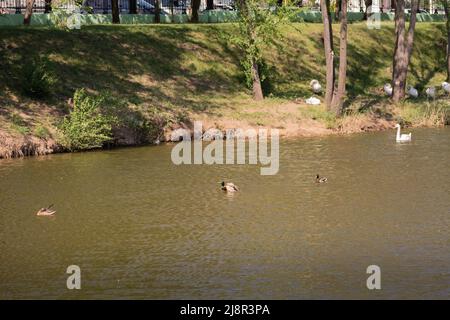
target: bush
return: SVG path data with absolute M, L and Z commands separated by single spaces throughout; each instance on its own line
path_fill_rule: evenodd
M 63 134 L 62 145 L 72 151 L 93 149 L 102 147 L 104 143 L 112 140 L 112 126 L 116 121 L 115 117 L 102 113 L 101 105 L 104 101 L 103 97 L 93 97 L 86 94 L 85 89 L 75 91 L 73 101 L 74 105 L 72 110 L 69 115 L 65 117 L 61 126 L 61 130 Z
M 39 125 L 35 127 L 34 131 L 34 135 L 41 139 L 48 139 L 46 138 L 50 137 L 50 133 L 48 129 L 45 127 L 41 125 Z
M 29 132 L 29 128 L 28 128 L 26 123 L 20 115 L 16 113 L 13 113 L 11 117 L 11 125 L 12 129 L 22 135 L 27 135 Z
M 48 68 L 48 61 L 44 59 L 37 59 L 29 63 L 24 66 L 23 73 L 22 87 L 26 95 L 35 98 L 41 98 L 49 96 L 53 92 L 53 88 L 56 82 L 56 78 L 52 72 Z
M 397 119 L 398 122 L 401 122 L 414 125 L 415 126 L 441 126 L 446 124 L 449 112 L 449 108 L 448 108 L 446 103 L 438 102 L 430 102 L 418 104 L 406 103 L 396 112 L 399 114 L 400 119 Z

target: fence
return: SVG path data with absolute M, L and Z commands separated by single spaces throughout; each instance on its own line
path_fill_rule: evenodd
M 155 14 L 155 0 L 136 0 L 135 8 L 130 0 L 118 0 L 119 10 L 122 13 Z M 191 0 L 160 0 L 160 10 L 162 15 L 167 14 L 186 14 L 191 4 Z M 87 13 L 107 14 L 111 12 L 111 0 L 83 0 L 82 12 Z M 19 14 L 24 12 L 26 7 L 26 0 L 0 0 L 0 14 Z M 33 8 L 33 12 L 38 13 L 49 13 L 52 9 L 52 0 L 35 0 Z M 233 10 L 234 6 L 234 0 L 213 0 L 213 9 Z M 70 8 L 75 7 L 75 1 L 71 0 L 61 2 L 56 6 L 59 8 Z M 207 8 L 206 1 L 201 1 L 200 10 L 201 12 Z

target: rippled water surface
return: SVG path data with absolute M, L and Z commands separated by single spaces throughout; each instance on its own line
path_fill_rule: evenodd
M 63 154 L 32 158 L 0 161 L 0 298 L 146 298 L 155 299 L 178 298 L 209 299 L 397 298 L 450 298 L 450 129 L 414 129 L 412 143 L 399 145 L 393 140 L 395 131 L 359 135 L 282 141 L 280 148 L 280 172 L 274 176 L 261 176 L 258 165 L 173 165 L 170 158 L 171 145 L 74 154 Z M 366 287 L 366 267 L 373 264 L 380 266 L 382 273 L 382 290 L 370 292 Z M 66 286 L 68 265 L 80 265 L 82 277 L 82 290 L 68 290 Z M 218 182 L 226 178 L 240 186 L 241 192 L 231 197 L 220 191 Z M 35 211 L 52 202 L 57 210 L 56 217 L 35 217 Z M 320 185 L 313 183 L 316 172 L 326 176 L 330 182 Z

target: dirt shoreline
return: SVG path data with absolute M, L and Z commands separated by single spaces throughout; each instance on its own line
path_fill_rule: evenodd
M 210 129 L 218 129 L 226 136 L 226 130 L 241 129 L 245 130 L 252 129 L 279 129 L 280 139 L 290 139 L 310 137 L 320 137 L 332 135 L 344 135 L 393 129 L 397 122 L 372 115 L 364 117 L 349 117 L 345 119 L 339 128 L 335 129 L 326 127 L 322 122 L 314 120 L 308 119 L 297 121 L 290 121 L 286 122 L 282 125 L 256 126 L 252 125 L 246 121 L 238 120 L 214 119 L 194 119 L 202 121 L 203 129 L 203 133 Z M 70 153 L 53 139 L 43 139 L 30 135 L 20 136 L 0 131 L 0 159 L 17 158 L 29 156 L 37 156 L 58 153 Z M 175 142 L 180 140 L 176 132 L 181 128 L 188 130 L 192 137 L 193 131 L 193 123 L 187 124 L 180 123 L 166 129 L 161 136 L 161 140 L 153 143 L 109 145 L 108 148 L 134 146 L 141 146 L 152 145 L 162 143 Z M 424 127 L 424 125 L 410 125 L 409 128 L 418 127 Z M 429 125 L 427 127 L 438 127 Z

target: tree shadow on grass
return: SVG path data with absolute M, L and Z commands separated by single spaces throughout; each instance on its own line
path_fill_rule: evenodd
M 0 88 L 7 89 L 20 97 L 21 70 L 30 57 L 38 55 L 49 57 L 51 70 L 59 77 L 59 84 L 55 89 L 55 100 L 64 101 L 71 97 L 76 88 L 83 87 L 96 92 L 107 91 L 136 103 L 146 102 L 159 106 L 170 105 L 195 111 L 197 102 L 204 108 L 212 109 L 221 107 L 212 103 L 212 95 L 226 96 L 242 89 L 227 69 L 235 66 L 237 56 L 229 54 L 230 50 L 224 50 L 219 46 L 225 46 L 223 42 L 208 44 L 209 37 L 219 37 L 218 30 L 160 26 L 125 27 L 117 28 L 113 26 L 95 26 L 69 32 L 63 30 L 38 28 L 1 30 L 3 40 L 0 67 L 7 72 L 0 79 Z M 190 68 L 189 60 L 194 60 L 200 68 Z

